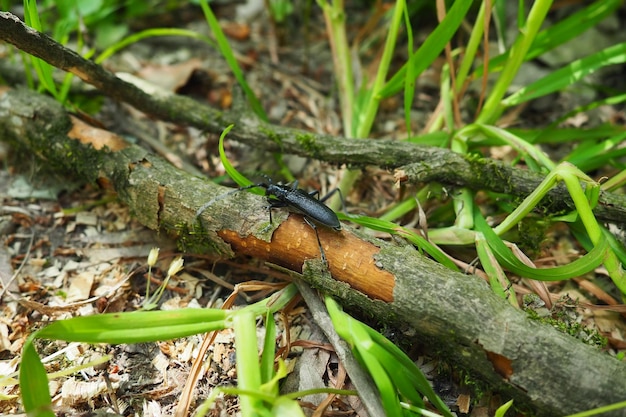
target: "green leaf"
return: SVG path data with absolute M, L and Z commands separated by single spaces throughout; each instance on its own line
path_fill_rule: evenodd
M 552 0 L 537 0 L 533 2 L 523 26 L 519 28 L 518 36 L 514 43 L 509 50 L 509 54 L 503 68 L 502 72 L 493 86 L 476 120 L 477 122 L 487 124 L 494 124 L 498 119 L 504 110 L 502 99 L 507 93 L 525 58 L 528 51 L 531 46 L 549 11 L 552 4 Z M 523 2 L 519 2 L 520 10 Z
M 96 63 L 100 64 L 119 51 L 132 44 L 144 39 L 165 36 L 176 36 L 187 37 L 199 40 L 215 48 L 215 43 L 205 36 L 189 30 L 177 28 L 151 28 L 125 37 L 103 51 L 95 60 Z
M 121 41 L 129 32 L 129 28 L 128 24 L 111 20 L 112 21 L 102 21 L 96 28 L 95 44 L 98 49 L 101 50 Z
M 388 75 L 391 62 L 396 45 L 398 36 L 401 29 L 401 24 L 406 6 L 405 0 L 396 1 L 389 21 L 386 39 L 382 54 L 379 59 L 377 71 L 371 87 L 367 89 L 365 97 L 366 101 L 365 107 L 359 106 L 359 110 L 355 112 L 355 123 L 352 127 L 356 137 L 365 137 L 369 135 L 382 97 L 380 93 L 383 88 Z
M 551 170 L 555 168 L 555 164 L 547 156 L 544 152 L 530 143 L 504 129 L 494 126 L 479 123 L 475 123 L 467 126 L 458 132 L 460 136 L 463 132 L 472 132 L 467 134 L 469 135 L 477 131 L 479 131 L 489 137 L 498 139 L 502 141 L 502 144 L 506 144 L 514 148 L 519 153 L 525 157 L 527 163 L 531 163 L 527 158 L 531 158 L 541 167 Z
M 404 11 L 405 24 L 407 39 L 407 44 L 409 59 L 407 63 L 407 70 L 405 71 L 404 92 L 404 109 L 406 130 L 410 137 L 412 133 L 411 124 L 411 108 L 412 108 L 415 91 L 415 81 L 417 77 L 414 72 L 416 65 L 415 58 L 417 54 L 412 54 L 413 48 L 413 34 L 410 19 L 409 12 L 405 6 Z
M 380 393 L 382 405 L 386 412 L 387 416 L 398 416 L 402 415 L 402 410 L 399 401 L 395 386 L 390 377 L 378 360 L 378 358 L 370 353 L 365 349 L 361 349 L 361 339 L 355 342 L 355 355 L 367 369 Z
M 57 88 L 52 76 L 54 67 L 42 60 L 33 56 L 30 56 L 31 61 L 36 72 L 42 87 L 49 92 L 56 98 L 58 99 L 58 93 Z M 39 17 L 39 13 L 37 9 L 37 4 L 36 0 L 24 0 L 24 12 L 25 22 L 27 25 L 40 32 L 44 31 Z
M 611 249 L 623 265 L 626 265 L 626 249 L 622 243 L 609 231 L 604 226 L 600 226 L 604 236 L 607 240 Z M 588 251 L 592 250 L 594 246 L 581 221 L 579 219 L 572 223 L 570 228 L 574 236 L 584 249 Z
M 450 139 L 450 133 L 440 130 L 438 130 L 430 133 L 422 134 L 417 136 L 409 137 L 405 140 L 408 142 L 429 146 L 434 146 L 444 148 L 449 145 Z
M 349 345 L 357 358 L 367 368 L 381 395 L 381 401 L 389 416 L 402 415 L 398 413 L 399 406 L 398 391 L 416 405 L 423 408 L 422 395 L 426 396 L 433 405 L 446 417 L 453 417 L 448 408 L 442 400 L 438 397 L 421 371 L 396 345 L 370 327 L 344 313 L 331 297 L 327 296 L 325 300 L 328 311 L 337 332 Z

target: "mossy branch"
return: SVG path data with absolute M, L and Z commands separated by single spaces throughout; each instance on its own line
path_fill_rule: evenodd
M 498 161 L 486 158 L 472 159 L 445 149 L 416 145 L 411 143 L 391 140 L 354 140 L 268 124 L 261 121 L 251 113 L 236 111 L 221 112 L 187 97 L 159 92 L 146 92 L 56 42 L 49 37 L 30 28 L 9 12 L 0 12 L 0 39 L 59 68 L 72 73 L 114 99 L 130 104 L 142 111 L 164 120 L 196 127 L 202 130 L 219 135 L 226 125 L 235 124 L 229 136 L 256 149 L 300 155 L 340 165 L 345 164 L 351 167 L 360 167 L 372 165 L 390 169 L 398 169 L 407 174 L 397 176 L 405 181 L 418 182 L 438 182 L 444 185 L 470 188 L 474 190 L 487 190 L 524 198 L 545 179 L 542 175 L 506 165 Z M 598 204 L 594 209 L 594 214 L 598 220 L 620 224 L 626 223 L 626 197 L 614 193 L 602 192 Z M 574 205 L 565 187 L 557 187 L 549 192 L 545 201 L 551 211 L 574 210 Z

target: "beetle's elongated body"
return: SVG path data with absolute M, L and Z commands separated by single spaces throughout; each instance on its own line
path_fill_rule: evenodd
M 297 181 L 291 187 L 279 184 L 256 184 L 266 189 L 266 195 L 270 204 L 270 208 L 286 207 L 303 215 L 306 219 L 331 228 L 338 231 L 341 230 L 341 224 L 335 212 L 323 203 L 334 191 L 330 193 L 321 200 L 313 197 L 320 192 L 316 191 L 309 193 L 301 189 L 297 188 Z
M 316 235 L 321 255 L 322 261 L 327 264 L 326 256 L 320 241 L 316 223 L 333 229 L 337 231 L 341 230 L 342 226 L 335 212 L 323 203 L 327 199 L 340 189 L 335 189 L 321 199 L 313 198 L 320 193 L 315 191 L 309 193 L 297 187 L 298 183 L 296 180 L 291 186 L 282 184 L 274 184 L 268 177 L 268 183 L 262 183 L 254 184 L 231 191 L 215 198 L 203 205 L 197 212 L 196 217 L 200 216 L 203 211 L 212 204 L 221 199 L 236 192 L 257 187 L 265 188 L 265 192 L 269 205 L 270 224 L 272 221 L 272 209 L 276 208 L 285 207 L 293 211 L 303 215 L 304 219 L 309 226 L 315 230 Z

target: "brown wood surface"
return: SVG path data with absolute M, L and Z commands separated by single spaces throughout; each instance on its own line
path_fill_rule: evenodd
M 376 266 L 374 256 L 381 250 L 374 245 L 357 237 L 345 228 L 340 231 L 336 231 L 319 226 L 318 230 L 321 242 L 327 258 L 329 270 L 335 279 L 347 283 L 353 288 L 366 294 L 373 299 L 389 302 L 393 302 L 393 294 L 395 283 L 393 275 L 386 271 Z M 314 230 L 298 214 L 291 214 L 274 232 L 271 242 L 267 242 L 252 235 L 241 236 L 238 231 L 230 230 L 224 230 L 218 231 L 218 235 L 225 241 L 229 243 L 235 252 L 252 256 L 263 259 L 296 271 L 302 271 L 303 262 L 307 259 L 320 258 L 320 252 Z

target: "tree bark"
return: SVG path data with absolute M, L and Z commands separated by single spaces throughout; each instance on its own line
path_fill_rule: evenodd
M 321 262 L 308 263 L 304 271 L 304 280 L 342 300 L 343 305 L 352 305 L 415 335 L 415 340 L 433 348 L 516 401 L 517 405 L 525 405 L 538 415 L 553 416 L 577 412 L 623 400 L 623 385 L 626 380 L 626 365 L 546 325 L 538 324 L 496 296 L 480 278 L 451 271 L 419 254 L 412 246 L 400 246 L 367 237 L 347 226 L 340 232 L 320 228 L 320 238 L 325 249 L 333 279 L 326 279 L 314 268 L 323 268 Z M 119 137 L 91 127 L 72 117 L 54 100 L 26 90 L 8 90 L 0 98 L 0 138 L 35 153 L 50 166 L 69 174 L 112 187 L 138 220 L 150 228 L 167 232 L 189 251 L 209 251 L 227 256 L 237 253 L 251 255 L 301 273 L 304 260 L 320 257 L 314 232 L 298 215 L 277 212 L 273 224 L 269 224 L 264 198 L 244 192 L 217 201 L 202 214 L 200 225 L 194 215 L 202 203 L 223 194 L 227 189 L 181 171 L 137 146 L 127 144 Z M 626 409 L 609 415 L 626 416 Z

